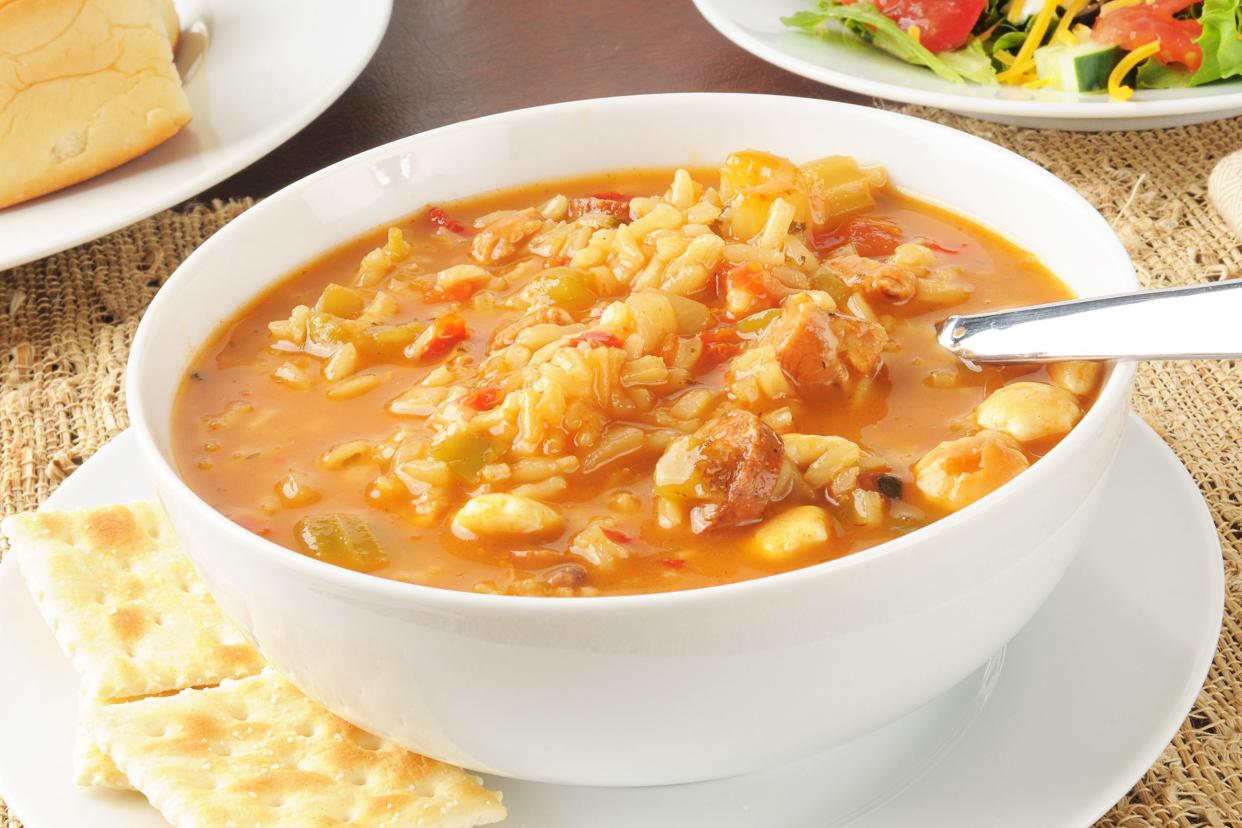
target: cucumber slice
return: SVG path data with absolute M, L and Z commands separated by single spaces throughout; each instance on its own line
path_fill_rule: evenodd
M 1106 89 L 1110 73 L 1124 55 L 1124 51 L 1118 46 L 1087 41 L 1076 45 L 1052 45 L 1038 48 L 1034 55 L 1038 79 L 1049 81 L 1052 88 L 1073 92 L 1092 92 Z

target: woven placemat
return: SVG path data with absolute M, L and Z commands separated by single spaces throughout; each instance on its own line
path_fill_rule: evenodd
M 4 514 L 36 507 L 65 477 L 127 424 L 122 381 L 128 347 L 144 308 L 178 263 L 207 237 L 247 206 L 245 202 L 216 203 L 159 215 L 91 244 L 0 274 L 0 509 Z M 1099 824 L 1119 828 L 1146 826 L 1242 826 L 1242 459 L 1242 366 L 1233 362 L 1152 364 L 1140 370 L 1135 407 L 1176 451 L 1201 487 L 1220 530 L 1225 558 L 1227 606 L 1220 647 L 1196 707 L 1156 765 Z M 930 110 L 907 109 L 913 114 L 970 131 L 1027 156 L 1075 186 L 1109 219 L 1131 253 L 1145 285 L 1162 286 L 1242 275 L 1242 245 L 1207 204 L 1205 186 L 1215 160 L 1242 145 L 1242 119 L 1160 132 L 1073 134 L 1002 127 Z M 0 828 L 15 828 L 19 824 L 0 806 Z

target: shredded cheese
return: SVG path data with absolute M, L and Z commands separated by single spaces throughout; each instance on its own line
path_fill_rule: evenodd
M 921 28 L 917 25 L 911 25 L 906 31 L 907 35 L 916 43 L 921 43 Z
M 1068 45 L 1074 45 L 1079 42 L 1078 38 L 1071 29 L 1074 19 L 1086 5 L 1089 0 L 1071 0 L 1066 6 L 1058 25 L 1052 36 L 1051 41 L 1055 43 L 1062 43 Z
M 1058 6 L 1058 0 L 1045 0 L 1043 5 L 1035 20 L 1031 30 L 1015 58 L 1014 66 L 998 74 L 997 79 L 1003 83 L 1011 84 L 1023 82 L 1021 76 L 1025 71 L 1025 65 L 1030 61 L 1035 50 L 1041 45 L 1049 27 L 1052 17 Z
M 1006 16 L 1009 22 L 1016 23 L 1020 21 L 1025 4 L 1024 0 L 1010 0 Z
M 1123 84 L 1126 75 L 1138 64 L 1160 51 L 1160 44 L 1158 40 L 1137 48 L 1130 52 L 1117 64 L 1109 75 L 1108 84 L 1108 93 L 1112 99 L 1122 101 L 1129 100 L 1135 92 L 1132 87 Z
M 1131 6 L 1138 5 L 1146 0 L 1111 0 L 1102 4 L 1099 12 L 1101 16 L 1105 16 L 1115 10 Z
M 1037 79 L 1024 82 L 1021 88 L 1032 89 L 1036 89 L 1050 86 L 1053 84 L 1053 80 L 1048 78 L 1042 79 Z

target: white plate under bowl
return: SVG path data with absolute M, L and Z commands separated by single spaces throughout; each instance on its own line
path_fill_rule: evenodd
M 172 139 L 116 169 L 73 186 L 0 211 L 0 271 L 98 238 L 192 197 L 256 161 L 295 134 L 333 103 L 365 68 L 386 32 L 393 0 L 176 0 L 183 35 L 176 56 L 194 119 Z
M 816 0 L 693 0 L 702 16 L 730 41 L 763 60 L 797 74 L 845 90 L 889 100 L 944 109 L 992 121 L 1032 127 L 1087 131 L 1127 130 L 1172 127 L 1242 115 L 1242 79 L 1191 89 L 1139 90 L 1130 101 L 1113 101 L 1101 94 L 1085 95 L 1007 86 L 986 86 L 946 81 L 925 68 L 911 65 L 845 35 L 823 38 L 785 27 L 779 19 L 799 11 L 815 9 Z
M 1108 810 L 1155 761 L 1193 704 L 1216 649 L 1224 597 L 1220 549 L 1213 523 L 1197 488 L 1174 454 L 1135 416 L 1129 424 L 1098 515 L 1082 552 L 1034 619 L 983 671 L 904 719 L 819 756 L 763 773 L 704 783 L 656 788 L 571 788 L 500 779 L 488 781 L 504 792 L 513 828 L 824 828 L 847 825 L 851 828 L 1084 828 Z M 77 689 L 75 676 L 41 620 L 13 564 L 0 565 L 0 657 L 9 678 L 0 684 L 0 795 L 28 828 L 88 825 L 94 828 L 158 828 L 164 821 L 136 794 L 78 788 L 70 780 Z M 153 485 L 132 434 L 125 433 L 104 447 L 49 498 L 47 508 L 72 509 L 153 497 Z

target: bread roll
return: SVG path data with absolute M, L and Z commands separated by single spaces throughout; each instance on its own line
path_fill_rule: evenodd
M 0 209 L 82 181 L 132 159 L 173 136 L 191 119 L 190 109 L 171 55 L 179 29 L 172 0 L 0 0 Z

